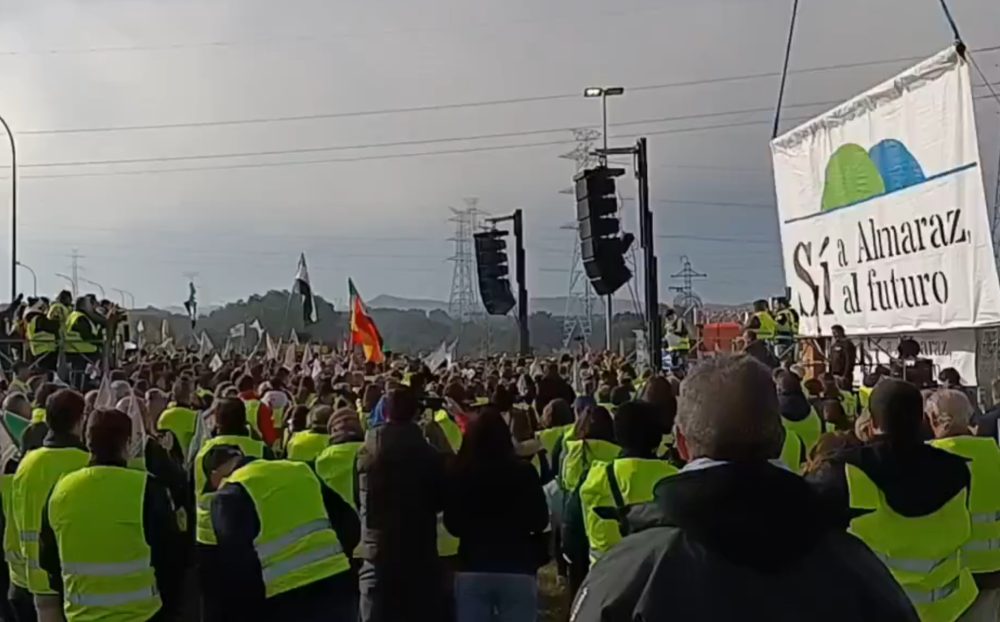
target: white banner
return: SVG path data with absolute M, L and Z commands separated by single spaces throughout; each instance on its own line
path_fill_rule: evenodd
M 841 324 L 848 334 L 862 335 L 983 326 L 1000 322 L 1000 295 L 980 165 L 968 64 L 953 47 L 771 142 L 786 281 L 791 291 L 791 302 L 801 315 L 800 332 L 805 335 L 829 334 L 832 325 Z
M 906 337 L 914 339 L 920 346 L 920 356 L 933 362 L 935 375 L 945 368 L 954 368 L 958 371 L 964 386 L 974 386 L 978 384 L 976 359 L 977 345 L 976 329 L 956 329 L 941 331 L 924 331 L 917 333 L 871 336 L 858 342 L 859 356 L 863 353 L 864 363 L 889 365 L 892 358 L 897 358 L 897 348 L 901 338 Z M 856 380 L 859 385 L 863 376 L 863 369 L 859 366 L 856 370 Z

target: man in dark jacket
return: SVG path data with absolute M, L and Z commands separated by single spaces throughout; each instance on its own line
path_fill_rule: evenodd
M 255 542 L 262 529 L 260 512 L 254 499 L 244 486 L 237 483 L 221 483 L 234 472 L 256 459 L 244 456 L 240 448 L 230 445 L 220 445 L 210 450 L 203 461 L 213 486 L 222 485 L 212 500 L 212 523 L 219 545 L 220 561 L 226 569 L 230 585 L 240 585 L 242 589 L 221 595 L 224 600 L 227 619 L 247 621 L 330 622 L 355 619 L 357 606 L 357 586 L 354 573 L 347 570 L 266 598 L 264 575 Z M 322 501 L 329 524 L 336 533 L 340 549 L 348 555 L 356 547 L 360 537 L 359 521 L 354 510 L 329 487 L 319 485 L 318 478 L 316 490 L 321 492 Z M 290 463 L 267 461 L 268 465 L 278 466 Z M 308 469 L 305 475 L 315 477 Z
M 547 368 L 544 376 L 538 382 L 535 403 L 536 412 L 542 412 L 547 404 L 555 399 L 562 399 L 571 404 L 574 402 L 576 396 L 574 390 L 565 379 L 560 376 L 558 363 L 551 363 Z
M 839 325 L 834 325 L 831 329 L 833 339 L 830 345 L 828 363 L 828 372 L 834 375 L 841 387 L 849 387 L 853 381 L 853 372 L 857 359 L 857 348 L 846 336 L 844 328 Z
M 361 557 L 364 561 L 360 574 L 361 622 L 396 622 L 442 620 L 445 610 L 437 545 L 437 514 L 443 510 L 445 489 L 444 457 L 429 444 L 415 420 L 420 410 L 412 389 L 401 387 L 391 391 L 385 398 L 386 423 L 370 431 L 358 456 L 359 495 L 361 503 L 362 531 Z
M 768 370 L 749 357 L 718 357 L 702 364 L 682 383 L 677 420 L 677 447 L 688 463 L 683 471 L 658 483 L 653 503 L 633 510 L 629 517 L 632 533 L 595 564 L 572 606 L 572 622 L 599 622 L 625 620 L 724 620 L 917 622 L 916 613 L 883 564 L 865 545 L 828 519 L 826 510 L 803 479 L 772 463 L 780 452 L 783 436 L 775 388 Z

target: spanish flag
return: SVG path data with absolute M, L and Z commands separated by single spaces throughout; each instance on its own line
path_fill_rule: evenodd
M 380 363 L 384 361 L 383 349 L 383 340 L 372 317 L 368 312 L 352 280 L 349 278 L 351 345 L 361 345 L 364 351 L 366 360 L 370 362 Z

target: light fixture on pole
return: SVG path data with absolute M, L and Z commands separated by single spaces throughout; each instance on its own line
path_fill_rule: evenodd
M 625 91 L 624 87 L 606 87 L 585 87 L 583 94 L 585 98 L 591 98 L 600 97 L 602 106 L 602 131 L 603 149 L 598 157 L 602 166 L 607 166 L 608 136 L 607 105 L 607 97 L 623 95 Z M 612 350 L 612 325 L 613 303 L 612 295 L 608 294 L 606 298 L 606 335 L 605 344 L 608 351 Z
M 6 120 L 0 115 L 0 125 L 2 125 L 7 135 L 11 152 L 11 301 L 17 296 L 17 267 L 18 263 L 17 258 L 17 162 L 15 140 L 12 132 Z
M 56 276 L 65 280 L 69 283 L 71 292 L 74 299 L 77 297 L 77 288 L 76 283 L 73 278 L 68 275 L 61 273 L 55 273 L 55 277 Z
M 37 287 L 37 276 L 34 270 L 30 267 L 22 262 L 15 260 L 16 265 L 21 267 L 27 270 L 31 274 L 33 281 L 33 296 L 37 298 L 38 294 Z
M 607 96 L 616 96 L 623 95 L 625 91 L 624 87 L 588 87 L 584 89 L 584 97 L 589 98 L 600 97 L 602 106 L 602 135 L 604 151 L 606 152 L 608 148 L 607 98 Z M 602 164 L 607 165 L 607 155 L 601 155 L 600 160 Z
M 119 294 L 121 298 L 123 307 L 127 307 L 126 298 L 126 294 L 131 302 L 130 308 L 135 309 L 135 298 L 133 294 L 126 290 L 121 289 L 117 288 L 112 288 L 112 290 Z
M 96 282 L 83 277 L 79 277 L 79 280 L 83 282 L 98 288 L 101 294 L 101 299 L 106 299 L 106 295 L 104 287 L 100 284 Z

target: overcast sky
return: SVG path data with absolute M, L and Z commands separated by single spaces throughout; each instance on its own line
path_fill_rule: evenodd
M 532 296 L 564 296 L 575 233 L 558 228 L 576 217 L 572 198 L 558 191 L 569 186 L 574 164 L 558 156 L 574 147 L 570 128 L 600 125 L 599 103 L 577 96 L 587 84 L 624 85 L 627 94 L 609 101 L 612 144 L 625 144 L 648 134 L 655 226 L 660 261 L 661 288 L 669 286 L 683 254 L 711 277 L 696 286 L 706 301 L 737 302 L 783 291 L 768 144 L 777 79 L 766 75 L 779 69 L 791 0 L 340 0 L 2 0 L 0 27 L 0 111 L 16 132 L 20 164 L 20 258 L 38 273 L 40 291 L 50 293 L 63 285 L 54 273 L 68 272 L 72 248 L 80 250 L 82 275 L 107 287 L 130 290 L 142 304 L 177 304 L 186 297 L 185 272 L 196 272 L 203 302 L 215 303 L 290 285 L 299 251 L 306 251 L 315 291 L 331 299 L 343 299 L 349 275 L 367 298 L 378 294 L 447 299 L 452 279 L 450 206 L 463 207 L 465 197 L 478 197 L 481 209 L 496 214 L 525 209 Z M 952 41 L 936 0 L 841 0 L 802 3 L 791 66 L 798 69 L 931 55 Z M 785 128 L 865 89 L 913 63 L 907 60 L 790 75 L 786 103 L 817 103 L 787 109 Z M 1000 1 L 953 0 L 955 16 L 971 49 L 1000 45 Z M 989 99 L 977 102 L 979 133 L 990 202 L 995 181 L 999 106 Z M 1000 81 L 1000 50 L 977 57 L 992 81 Z M 0 274 L 0 292 L 10 289 L 6 259 Z M 621 194 L 636 195 L 630 177 Z M 9 257 L 9 241 L 3 236 L 0 253 Z M 625 202 L 634 229 L 634 202 Z M 513 99 L 514 103 L 462 106 Z

